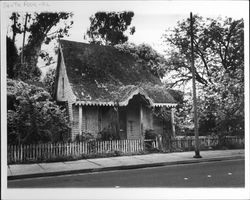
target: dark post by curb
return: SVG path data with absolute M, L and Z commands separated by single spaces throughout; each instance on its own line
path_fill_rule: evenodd
M 190 18 L 191 40 L 191 63 L 192 73 L 193 91 L 193 97 L 194 115 L 194 122 L 195 140 L 195 155 L 192 157 L 197 158 L 201 158 L 200 154 L 199 145 L 199 139 L 198 128 L 197 111 L 196 93 L 195 79 L 194 62 L 194 58 L 193 41 L 193 24 L 192 11 L 190 14 Z

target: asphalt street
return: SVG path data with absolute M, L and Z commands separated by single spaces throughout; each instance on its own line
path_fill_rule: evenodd
M 174 165 L 169 166 L 145 168 L 139 169 L 121 170 L 105 172 L 88 173 L 84 174 L 65 175 L 59 176 L 34 178 L 14 180 L 8 180 L 8 188 L 63 188 L 67 187 L 76 188 L 88 188 L 92 187 L 113 188 L 146 187 L 244 187 L 245 174 L 244 159 L 238 159 L 236 160 L 220 161 L 190 164 Z

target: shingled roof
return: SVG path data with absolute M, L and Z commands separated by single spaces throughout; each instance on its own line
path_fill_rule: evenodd
M 165 104 L 172 105 L 176 104 L 176 102 L 172 96 L 166 91 L 159 78 L 154 76 L 149 70 L 144 62 L 136 60 L 132 55 L 125 53 L 119 51 L 113 47 L 109 46 L 103 46 L 95 44 L 89 44 L 63 40 L 60 40 L 60 46 L 65 65 L 68 78 L 74 94 L 76 97 L 78 102 L 84 102 L 88 105 L 100 105 L 111 104 L 118 101 L 122 105 L 126 105 L 130 98 L 134 95 L 139 93 L 144 95 L 154 106 Z

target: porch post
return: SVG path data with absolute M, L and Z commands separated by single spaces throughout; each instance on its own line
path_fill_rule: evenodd
M 143 113 L 142 104 L 140 104 L 140 120 L 139 118 L 140 130 L 141 136 L 144 137 L 143 132 L 143 122 L 142 124 L 143 120 Z
M 171 118 L 172 132 L 174 138 L 176 136 L 175 129 L 175 123 L 174 118 L 175 108 L 171 108 Z
M 82 132 L 82 106 L 80 103 L 79 108 L 79 133 L 81 136 Z

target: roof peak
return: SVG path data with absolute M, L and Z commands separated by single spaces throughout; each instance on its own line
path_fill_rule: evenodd
M 94 46 L 106 48 L 110 48 L 114 49 L 118 51 L 114 46 L 108 45 L 103 45 L 99 44 L 91 43 L 76 41 L 71 40 L 59 39 L 59 43 L 72 43 L 74 46 L 74 44 L 77 45 L 92 46 Z

